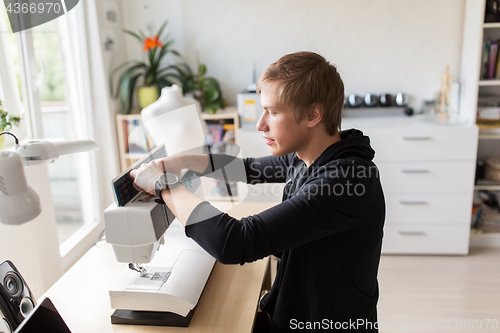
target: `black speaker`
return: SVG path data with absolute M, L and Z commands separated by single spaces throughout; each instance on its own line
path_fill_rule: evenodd
M 23 278 L 17 269 L 11 261 L 7 260 L 0 264 L 0 332 L 4 331 L 7 333 L 13 332 L 33 309 L 36 305 L 36 301 L 31 291 Z

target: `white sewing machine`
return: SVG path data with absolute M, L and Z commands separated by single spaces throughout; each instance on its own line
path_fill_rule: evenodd
M 116 258 L 119 262 L 129 263 L 129 267 L 111 287 L 109 292 L 112 309 L 117 309 L 112 316 L 112 323 L 169 326 L 188 326 L 195 308 L 216 261 L 192 240 L 185 236 L 184 229 L 165 205 L 156 202 L 155 198 L 134 189 L 129 175 L 130 171 L 139 167 L 142 163 L 166 156 L 165 147 L 161 145 L 155 149 L 146 157 L 137 162 L 113 180 L 113 188 L 115 195 L 115 202 L 104 211 L 106 234 L 106 241 L 112 245 Z M 200 186 L 200 180 L 193 177 L 193 172 L 187 172 L 182 178 L 184 185 L 194 193 Z M 163 243 L 162 251 L 157 252 Z M 157 258 L 153 259 L 158 252 Z

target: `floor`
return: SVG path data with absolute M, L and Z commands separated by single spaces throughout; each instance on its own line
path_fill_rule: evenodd
M 380 262 L 379 276 L 380 296 L 378 310 L 380 332 L 436 332 L 457 331 L 500 332 L 500 249 L 486 248 L 471 248 L 469 256 L 405 256 L 383 255 Z

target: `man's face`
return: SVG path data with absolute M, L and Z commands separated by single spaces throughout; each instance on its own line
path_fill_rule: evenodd
M 265 83 L 261 90 L 261 105 L 263 109 L 263 113 L 259 121 L 256 126 L 257 130 L 263 132 L 263 136 L 270 150 L 270 153 L 275 156 L 283 156 L 294 152 L 298 152 L 305 146 L 308 140 L 307 122 L 303 119 L 299 124 L 295 119 L 293 112 L 290 108 L 280 102 L 278 96 L 280 86 L 278 81 Z

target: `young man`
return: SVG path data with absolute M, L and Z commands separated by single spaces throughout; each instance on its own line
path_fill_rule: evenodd
M 185 227 L 186 235 L 194 239 L 209 253 L 222 263 L 231 264 L 250 262 L 272 255 L 280 258 L 276 278 L 270 292 L 261 299 L 260 307 L 271 318 L 272 332 L 350 330 L 378 332 L 376 305 L 378 298 L 377 272 L 379 263 L 385 214 L 385 204 L 376 166 L 372 162 L 374 154 L 367 137 L 357 130 L 340 131 L 344 94 L 343 83 L 335 67 L 318 54 L 307 51 L 286 55 L 268 67 L 259 79 L 258 86 L 261 96 L 263 114 L 257 125 L 272 156 L 243 159 L 248 183 L 285 182 L 283 202 L 259 214 L 237 220 L 199 199 L 182 186 L 160 191 L 164 201 Z M 184 167 L 202 174 L 207 174 L 229 163 L 233 158 L 215 155 L 180 155 L 149 163 L 132 172 L 136 185 L 154 195 L 155 191 L 153 183 L 165 170 L 178 175 Z

